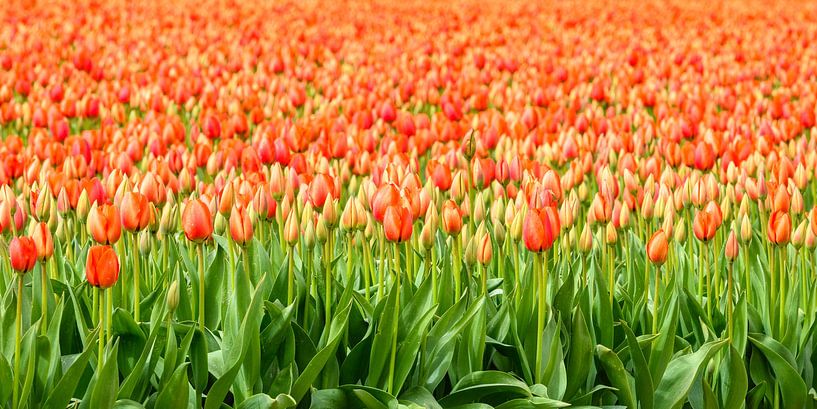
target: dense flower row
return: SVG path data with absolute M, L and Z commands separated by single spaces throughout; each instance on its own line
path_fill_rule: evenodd
M 415 1 L 397 3 L 199 2 L 130 4 L 115 1 L 0 8 L 0 229 L 8 256 L 0 268 L 5 289 L 0 334 L 14 326 L 14 350 L 1 350 L 0 374 L 14 379 L 0 387 L 0 407 L 64 407 L 74 401 L 93 407 L 263 406 L 372 407 L 397 403 L 448 407 L 479 402 L 505 408 L 556 404 L 658 407 L 726 407 L 812 407 L 814 390 L 817 199 L 817 57 L 815 7 L 731 2 L 714 11 L 703 1 L 673 4 L 536 4 L 466 1 L 462 5 Z M 50 339 L 51 354 L 31 346 Z M 87 367 L 96 369 L 91 379 L 80 377 Z

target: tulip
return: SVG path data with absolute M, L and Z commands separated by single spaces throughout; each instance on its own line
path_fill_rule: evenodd
M 442 228 L 445 233 L 451 236 L 455 236 L 459 234 L 463 226 L 463 222 L 459 207 L 457 205 L 453 200 L 448 200 L 443 204 L 442 213 L 441 211 Z
M 187 202 L 182 215 L 182 225 L 186 238 L 191 241 L 198 243 L 208 240 L 212 236 L 214 228 L 210 211 L 206 204 L 199 199 L 194 199 Z
M 13 238 L 8 249 L 11 266 L 18 274 L 23 275 L 32 270 L 36 263 L 38 254 L 35 241 L 31 238 L 22 236 Z
M 400 192 L 396 185 L 390 183 L 385 185 L 384 185 L 377 189 L 372 199 L 372 212 L 376 221 L 383 223 L 384 218 L 387 208 L 400 204 Z
M 234 206 L 231 211 L 229 221 L 231 239 L 236 243 L 243 246 L 252 241 L 253 235 L 253 226 L 248 213 L 247 209 L 241 206 Z
M 329 175 L 321 173 L 316 176 L 309 185 L 308 190 L 308 197 L 311 204 L 315 209 L 319 209 L 323 208 L 325 199 L 333 197 L 334 183 L 333 179 Z
M 667 258 L 668 250 L 668 241 L 667 236 L 663 229 L 659 229 L 651 236 L 647 244 L 646 252 L 650 262 L 657 266 L 660 266 L 664 264 Z
M 696 212 L 693 223 L 693 231 L 696 238 L 701 241 L 706 242 L 710 240 L 714 237 L 719 225 L 717 222 L 717 216 L 706 209 Z
M 51 233 L 47 226 L 43 221 L 32 226 L 32 230 L 31 237 L 35 244 L 37 258 L 41 261 L 45 261 L 53 255 L 54 249 L 54 245 Z
M 791 220 L 789 214 L 785 211 L 778 211 L 773 212 L 769 220 L 767 234 L 770 242 L 777 245 L 783 245 L 788 243 L 791 231 Z
M 543 209 L 529 209 L 524 219 L 523 232 L 523 237 L 527 250 L 534 252 L 540 252 L 549 250 L 558 236 L 560 231 L 560 225 L 558 215 L 553 207 L 547 207 Z
M 114 250 L 111 246 L 103 245 L 95 245 L 89 249 L 86 262 L 86 278 L 89 284 L 95 287 L 103 289 L 111 288 L 118 281 L 120 265 L 116 254 Z
M 389 241 L 398 243 L 407 241 L 411 237 L 412 231 L 412 222 L 410 213 L 404 206 L 390 206 L 386 211 L 383 222 L 384 231 L 386 239 Z
M 139 231 L 145 228 L 150 224 L 153 214 L 150 210 L 147 199 L 141 194 L 137 192 L 127 192 L 123 197 L 120 206 L 121 225 L 127 230 L 132 232 Z
M 93 239 L 100 244 L 115 244 L 119 239 L 121 235 L 121 228 L 120 215 L 113 206 L 107 205 L 93 206 L 88 216 L 87 228 Z

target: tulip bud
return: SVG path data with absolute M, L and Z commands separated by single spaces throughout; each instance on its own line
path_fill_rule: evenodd
M 138 248 L 142 256 L 145 256 L 149 254 L 151 249 L 151 242 L 149 232 L 145 230 L 138 233 Z
M 339 217 L 339 213 L 338 209 L 339 205 L 339 201 L 336 199 L 332 200 L 331 201 L 329 197 L 324 203 L 322 211 L 322 216 L 323 216 L 328 228 L 332 229 L 338 225 Z
M 738 242 L 737 237 L 734 230 L 731 230 L 726 243 L 725 248 L 725 256 L 731 263 L 737 258 L 739 251 L 739 246 Z
M 433 248 L 434 243 L 435 231 L 429 223 L 425 223 L 421 231 L 420 238 L 419 236 L 420 247 L 422 251 L 427 251 Z
M 582 230 L 578 243 L 579 250 L 585 253 L 589 253 L 592 249 L 593 245 L 593 235 L 590 228 L 590 224 L 585 224 Z
M 484 265 L 489 264 L 492 257 L 492 244 L 491 239 L 489 234 L 485 233 L 480 236 L 477 236 L 478 241 L 476 244 L 476 257 L 478 262 Z M 485 274 L 484 270 L 482 274 Z
M 795 249 L 800 249 L 805 242 L 806 233 L 807 225 L 807 220 L 803 220 L 794 231 L 791 237 L 791 242 Z
M 805 243 L 806 247 L 810 250 L 814 250 L 817 245 L 817 236 L 812 229 L 806 229 L 806 236 Z
M 215 233 L 219 235 L 223 235 L 226 231 L 229 224 L 228 220 L 221 212 L 217 212 L 214 221 L 214 229 Z
M 323 245 L 327 241 L 329 236 L 329 232 L 324 219 L 321 214 L 318 218 L 317 224 L 315 229 L 315 233 L 318 244 Z
M 652 235 L 647 244 L 646 251 L 650 262 L 657 266 L 663 265 L 666 260 L 668 252 L 668 243 L 667 236 L 663 229 L 660 229 Z
M 178 306 L 179 302 L 179 288 L 178 281 L 174 280 L 170 285 L 167 293 L 167 297 L 166 301 L 168 310 L 171 314 L 175 311 Z
M 748 243 L 752 238 L 753 232 L 751 223 L 748 215 L 744 215 L 741 219 L 740 226 L 740 239 L 742 243 Z
M 348 232 L 355 229 L 357 224 L 357 210 L 355 204 L 357 200 L 353 197 L 347 201 L 343 211 L 340 218 L 340 227 L 343 232 Z
M 307 249 L 311 249 L 314 247 L 316 240 L 315 226 L 313 220 L 309 219 L 306 224 L 303 235 L 303 242 Z
M 91 206 L 87 192 L 88 191 L 83 189 L 79 196 L 76 209 L 76 213 L 79 219 L 83 221 L 86 220 Z
M 476 140 L 475 136 L 476 132 L 473 128 L 465 135 L 464 140 L 462 147 L 463 149 L 463 154 L 469 162 L 476 152 Z
M 522 239 L 523 225 L 526 211 L 524 210 L 516 212 L 515 216 L 511 225 L 511 236 L 514 240 L 518 241 Z
M 683 244 L 686 239 L 686 224 L 684 219 L 679 219 L 674 228 L 674 234 L 673 234 L 675 242 Z
M 495 239 L 500 246 L 505 242 L 506 236 L 506 229 L 503 224 L 494 224 L 493 227 L 493 235 Z
M 467 266 L 472 267 L 476 264 L 477 260 L 477 242 L 473 236 L 468 242 L 465 248 L 464 260 Z
M 290 212 L 285 224 L 284 228 L 283 235 L 284 242 L 288 244 L 291 247 L 295 245 L 298 241 L 299 227 L 297 218 L 294 212 Z
M 34 242 L 37 253 L 37 258 L 42 261 L 49 259 L 53 255 L 54 249 L 54 245 L 51 233 L 44 221 L 36 224 L 31 224 L 31 237 Z
M 618 236 L 615 228 L 611 221 L 610 224 L 609 222 L 606 226 L 606 243 L 609 244 L 614 244 L 618 241 Z

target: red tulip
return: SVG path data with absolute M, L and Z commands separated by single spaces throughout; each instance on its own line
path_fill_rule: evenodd
M 123 197 L 120 206 L 121 225 L 128 231 L 140 231 L 147 227 L 150 223 L 153 215 L 148 204 L 149 203 L 145 196 L 137 192 L 127 192 Z
M 327 198 L 328 197 L 333 198 L 334 182 L 330 176 L 326 174 L 318 174 L 309 185 L 308 192 L 308 198 L 314 209 L 322 209 Z
M 693 223 L 693 231 L 697 239 L 706 242 L 713 238 L 719 226 L 718 220 L 718 216 L 705 209 L 696 213 Z
M 404 242 L 410 239 L 413 230 L 411 214 L 410 214 L 409 210 L 402 206 L 390 206 L 386 211 L 383 221 L 384 232 L 387 240 L 394 242 Z
M 54 251 L 54 245 L 51 233 L 46 223 L 41 222 L 34 225 L 32 235 L 31 237 L 35 244 L 38 259 L 45 261 L 52 256 Z
M 206 204 L 199 199 L 193 199 L 188 202 L 185 207 L 182 216 L 182 224 L 185 235 L 188 240 L 196 242 L 201 242 L 209 239 L 212 235 L 214 229 L 213 222 L 210 211 Z
M 769 241 L 775 244 L 781 245 L 782 244 L 787 244 L 789 240 L 791 232 L 791 220 L 787 211 L 774 211 L 769 220 L 767 233 Z
M 449 235 L 455 236 L 460 233 L 463 226 L 463 222 L 461 213 L 459 207 L 454 201 L 449 199 L 443 205 L 441 214 L 442 224 L 442 228 L 445 233 Z
M 93 239 L 100 244 L 115 244 L 119 239 L 121 235 L 121 228 L 120 215 L 113 206 L 107 205 L 103 205 L 98 207 L 93 208 L 89 214 L 88 219 L 88 229 Z
M 8 249 L 12 268 L 20 274 L 24 274 L 33 269 L 37 260 L 37 251 L 35 242 L 32 238 L 23 236 L 13 238 Z
M 535 252 L 546 251 L 550 249 L 558 236 L 560 231 L 560 224 L 558 214 L 553 207 L 548 207 L 541 209 L 529 209 L 524 220 L 523 227 L 523 239 L 528 250 Z
M 247 211 L 244 207 L 237 206 L 232 209 L 229 220 L 230 233 L 233 240 L 238 244 L 243 245 L 251 241 L 253 236 L 253 227 Z
M 668 241 L 667 236 L 663 229 L 659 229 L 652 235 L 647 244 L 646 252 L 649 259 L 652 263 L 660 267 L 666 260 L 668 252 Z
M 117 256 L 114 250 L 111 246 L 103 245 L 96 245 L 89 249 L 86 262 L 86 278 L 89 284 L 95 287 L 106 289 L 112 287 L 118 279 L 120 266 Z
M 398 188 L 393 184 L 389 183 L 378 188 L 373 197 L 371 206 L 373 215 L 376 221 L 383 223 L 385 214 L 388 208 L 399 204 L 401 199 L 400 192 Z

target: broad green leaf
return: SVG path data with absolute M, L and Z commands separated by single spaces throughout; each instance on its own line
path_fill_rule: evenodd
M 159 392 L 155 406 L 157 408 L 183 408 L 187 406 L 188 400 L 188 394 L 190 387 L 187 381 L 187 369 L 188 363 L 184 363 L 175 370 L 169 380 Z
M 610 349 L 602 345 L 596 345 L 596 354 L 601 362 L 607 376 L 613 387 L 617 389 L 616 394 L 622 403 L 629 408 L 636 408 L 636 403 L 634 394 L 631 387 L 631 376 L 625 369 L 623 364 L 618 356 Z
M 695 380 L 706 365 L 710 358 L 724 346 L 725 346 L 727 341 L 723 340 L 721 341 L 712 341 L 702 345 L 700 349 L 693 353 L 684 355 L 674 358 L 667 367 L 662 379 L 656 390 L 655 397 L 655 409 L 672 409 L 679 408 L 685 400 Z

